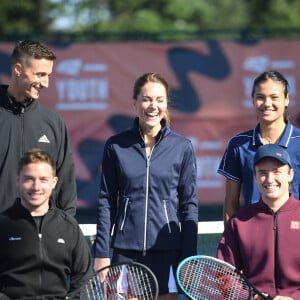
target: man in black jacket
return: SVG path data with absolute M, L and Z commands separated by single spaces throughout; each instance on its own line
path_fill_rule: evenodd
M 17 179 L 16 180 L 20 196 L 10 208 L 0 214 L 0 292 L 6 296 L 13 299 L 62 299 L 76 299 L 81 288 L 92 274 L 92 266 L 90 250 L 76 220 L 65 212 L 55 207 L 55 204 L 50 201 L 50 196 L 58 181 L 55 172 L 55 164 L 47 153 L 39 149 L 32 149 L 24 154 L 19 163 Z
M 8 86 L 4 85 L 0 86 L 0 138 L 1 142 L 0 149 L 0 212 L 11 206 L 15 198 L 19 196 L 15 188 L 15 182 L 17 166 L 18 161 L 24 152 L 32 148 L 39 148 L 49 153 L 55 162 L 57 174 L 60 179 L 53 194 L 57 206 L 74 216 L 76 211 L 76 204 L 77 196 L 76 192 L 75 169 L 67 129 L 64 121 L 58 113 L 46 107 L 37 100 L 39 98 L 41 89 L 49 87 L 49 78 L 52 72 L 54 62 L 56 58 L 54 54 L 49 48 L 37 41 L 25 40 L 16 44 L 11 56 L 11 80 Z

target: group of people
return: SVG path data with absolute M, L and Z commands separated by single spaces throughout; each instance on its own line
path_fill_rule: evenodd
M 74 164 L 66 125 L 61 117 L 38 101 L 40 90 L 47 88 L 56 57 L 48 47 L 37 41 L 26 40 L 18 43 L 11 54 L 11 81 L 9 85 L 0 87 L 0 122 L 3 139 L 0 148 L 1 213 L 0 218 L 0 294 L 8 299 L 72 299 L 80 298 L 80 289 L 95 271 L 112 263 L 136 261 L 146 265 L 153 271 L 159 282 L 159 300 L 176 300 L 179 292 L 175 278 L 176 267 L 182 259 L 197 254 L 198 206 L 196 178 L 197 174 L 196 158 L 191 141 L 170 129 L 169 103 L 170 99 L 168 82 L 159 73 L 145 73 L 136 80 L 133 87 L 132 104 L 136 113 L 132 128 L 109 138 L 105 144 L 100 181 L 96 238 L 93 247 L 89 248 L 75 218 L 76 206 L 76 190 Z M 226 177 L 226 192 L 224 208 L 225 229 L 218 248 L 217 256 L 233 264 L 244 272 L 258 288 L 275 299 L 300 299 L 300 274 L 297 253 L 298 238 L 297 234 L 300 229 L 299 205 L 300 157 L 297 146 L 300 141 L 300 130 L 294 127 L 287 118 L 288 94 L 288 83 L 282 75 L 274 70 L 261 74 L 254 82 L 252 95 L 259 122 L 255 129 L 231 138 L 221 163 L 218 172 Z M 245 202 L 244 208 L 240 208 L 241 189 Z
M 48 108 L 38 101 L 41 90 L 48 87 L 51 74 L 56 57 L 50 49 L 38 41 L 25 40 L 17 43 L 11 55 L 11 79 L 9 85 L 0 85 L 0 133 L 1 137 L 0 156 L 0 213 L 0 299 L 79 299 L 81 286 L 93 275 L 93 265 L 90 250 L 86 241 L 75 218 L 77 198 L 74 163 L 67 130 L 65 123 L 59 114 Z
M 288 118 L 287 108 L 289 104 L 288 82 L 279 72 L 269 71 L 261 74 L 254 81 L 252 93 L 253 103 L 256 111 L 258 122 L 257 126 L 252 130 L 238 134 L 230 140 L 219 167 L 218 172 L 226 177 L 226 190 L 224 206 L 224 215 L 225 227 L 217 251 L 217 257 L 230 263 L 242 271 L 247 278 L 260 290 L 274 300 L 300 300 L 300 256 L 297 249 L 300 244 L 300 203 L 299 199 L 300 177 L 300 130 L 292 125 Z M 244 204 L 240 209 L 240 204 L 243 200 Z M 256 299 L 260 298 L 256 294 Z
M 110 245 L 113 249 L 112 263 L 136 260 L 150 267 L 160 282 L 160 299 L 176 299 L 178 292 L 174 273 L 180 260 L 197 252 L 197 236 L 198 208 L 196 180 L 196 161 L 191 141 L 171 130 L 168 107 L 169 97 L 169 86 L 161 74 L 147 73 L 138 78 L 133 88 L 133 105 L 137 114 L 132 129 L 115 136 L 107 141 L 103 158 L 99 197 L 98 222 L 97 234 L 93 249 L 89 248 L 75 218 L 76 206 L 76 190 L 74 164 L 66 125 L 61 117 L 38 101 L 41 90 L 48 87 L 56 56 L 47 46 L 37 41 L 27 40 L 17 43 L 11 55 L 11 80 L 9 85 L 0 87 L 0 121 L 3 140 L 0 149 L 0 181 L 1 185 L 0 234 L 0 298 L 17 299 L 75 299 L 80 297 L 80 289 L 95 271 L 110 264 Z

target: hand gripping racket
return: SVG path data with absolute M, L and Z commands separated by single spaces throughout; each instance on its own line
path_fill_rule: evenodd
M 272 299 L 263 294 L 251 284 L 247 278 L 240 271 L 230 264 L 226 262 L 210 256 L 196 255 L 184 259 L 179 265 L 176 273 L 177 281 L 183 293 L 191 299 L 196 300 L 243 300 L 250 299 L 255 294 L 259 295 L 261 299 Z
M 127 299 L 134 300 L 156 300 L 158 296 L 158 285 L 156 277 L 150 269 L 144 265 L 136 262 L 131 262 L 129 263 L 123 263 L 113 264 L 105 267 L 96 272 L 94 275 L 81 290 L 80 299 L 85 300 L 123 300 Z

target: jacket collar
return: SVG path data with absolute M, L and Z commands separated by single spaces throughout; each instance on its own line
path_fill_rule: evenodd
M 16 217 L 23 216 L 31 217 L 31 215 L 29 211 L 21 204 L 21 199 L 17 197 L 14 203 L 11 207 L 7 209 L 8 213 L 12 212 L 11 213 L 12 215 Z M 49 212 L 54 210 L 54 205 L 53 205 L 50 200 L 49 204 L 50 204 L 48 212 L 46 214 L 50 213 Z
M 36 106 L 38 102 L 34 100 L 28 103 L 20 103 L 14 100 L 14 98 L 9 96 L 7 92 L 8 86 L 9 85 L 1 85 L 0 88 L 0 106 L 10 111 L 14 114 L 19 114 L 24 111 Z
M 286 202 L 279 208 L 278 212 L 285 211 L 293 210 L 295 209 L 294 207 L 299 204 L 299 200 L 296 200 L 294 196 L 291 193 L 290 196 Z M 260 201 L 258 204 L 259 208 L 260 211 L 271 212 L 271 211 L 270 207 L 261 200 Z
M 157 139 L 159 139 L 164 137 L 171 132 L 170 127 L 169 127 L 164 119 L 163 118 L 161 122 L 162 128 L 159 133 L 158 132 Z M 135 133 L 139 136 L 141 136 L 140 134 L 139 119 L 138 117 L 134 119 L 133 128 L 132 128 Z

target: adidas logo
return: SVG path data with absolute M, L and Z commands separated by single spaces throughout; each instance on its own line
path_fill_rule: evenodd
M 65 244 L 65 240 L 63 238 L 59 238 L 58 240 L 57 238 L 57 243 L 64 244 Z
M 50 142 L 45 134 L 43 135 L 39 138 L 38 142 L 45 143 L 50 143 Z

